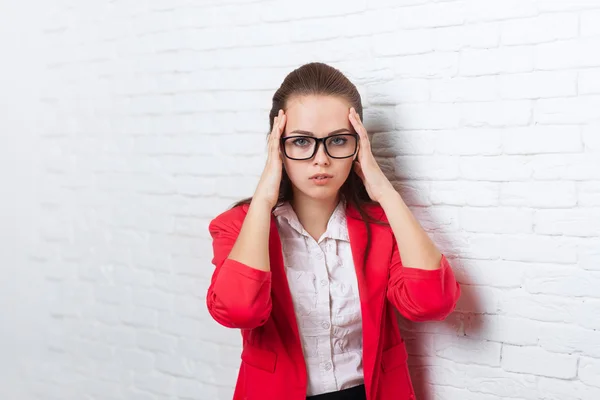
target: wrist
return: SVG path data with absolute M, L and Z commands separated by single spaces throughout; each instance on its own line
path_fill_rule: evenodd
M 396 191 L 394 187 L 390 185 L 390 187 L 383 191 L 379 202 L 382 207 L 384 208 L 389 204 L 397 204 L 398 201 L 403 201 L 401 195 Z
M 257 211 L 266 212 L 270 213 L 275 204 L 271 201 L 260 197 L 254 196 L 251 201 L 250 205 L 250 209 L 257 210 Z

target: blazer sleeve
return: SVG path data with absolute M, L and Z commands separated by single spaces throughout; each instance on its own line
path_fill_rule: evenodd
M 435 270 L 427 270 L 404 267 L 402 264 L 395 237 L 390 268 L 390 274 L 387 291 L 387 298 L 406 319 L 414 321 L 443 320 L 453 311 L 460 296 L 460 286 L 456 280 L 451 267 L 446 257 L 442 255 L 440 268 Z
M 241 225 L 241 221 L 236 221 L 220 216 L 209 223 L 209 229 L 213 242 L 213 257 L 212 262 L 215 266 L 206 298 L 208 310 L 213 319 L 222 325 L 231 328 L 252 329 L 262 325 L 268 320 L 272 309 L 271 292 L 271 272 L 258 270 L 242 263 L 227 258 L 238 236 Z

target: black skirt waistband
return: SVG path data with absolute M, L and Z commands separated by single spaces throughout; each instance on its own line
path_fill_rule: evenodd
M 366 400 L 365 384 L 362 384 L 357 386 L 350 388 L 338 391 L 332 392 L 311 396 L 306 397 L 307 400 Z

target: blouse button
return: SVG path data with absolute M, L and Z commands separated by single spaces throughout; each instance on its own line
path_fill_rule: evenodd
M 324 322 L 323 321 L 322 326 L 325 329 L 329 329 L 330 327 L 330 323 L 328 322 Z

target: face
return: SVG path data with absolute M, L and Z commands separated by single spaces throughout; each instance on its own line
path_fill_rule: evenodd
M 306 197 L 318 200 L 328 200 L 337 196 L 338 192 L 350 173 L 356 155 L 354 143 L 355 139 L 349 136 L 334 136 L 327 139 L 327 145 L 330 155 L 325 151 L 323 143 L 319 143 L 317 151 L 312 158 L 304 160 L 294 160 L 283 155 L 284 167 L 292 183 L 295 198 Z M 330 96 L 312 96 L 292 97 L 287 104 L 286 112 L 287 120 L 283 137 L 311 136 L 317 138 L 322 138 L 334 135 L 355 134 L 348 117 L 351 105 L 342 99 Z M 312 139 L 295 138 L 297 139 L 287 139 L 282 147 L 282 154 L 285 146 L 286 153 L 295 158 L 304 158 L 311 155 Z M 325 174 L 329 177 L 325 179 L 315 178 L 316 174 Z M 351 157 L 340 159 L 334 157 L 344 156 L 352 153 Z

